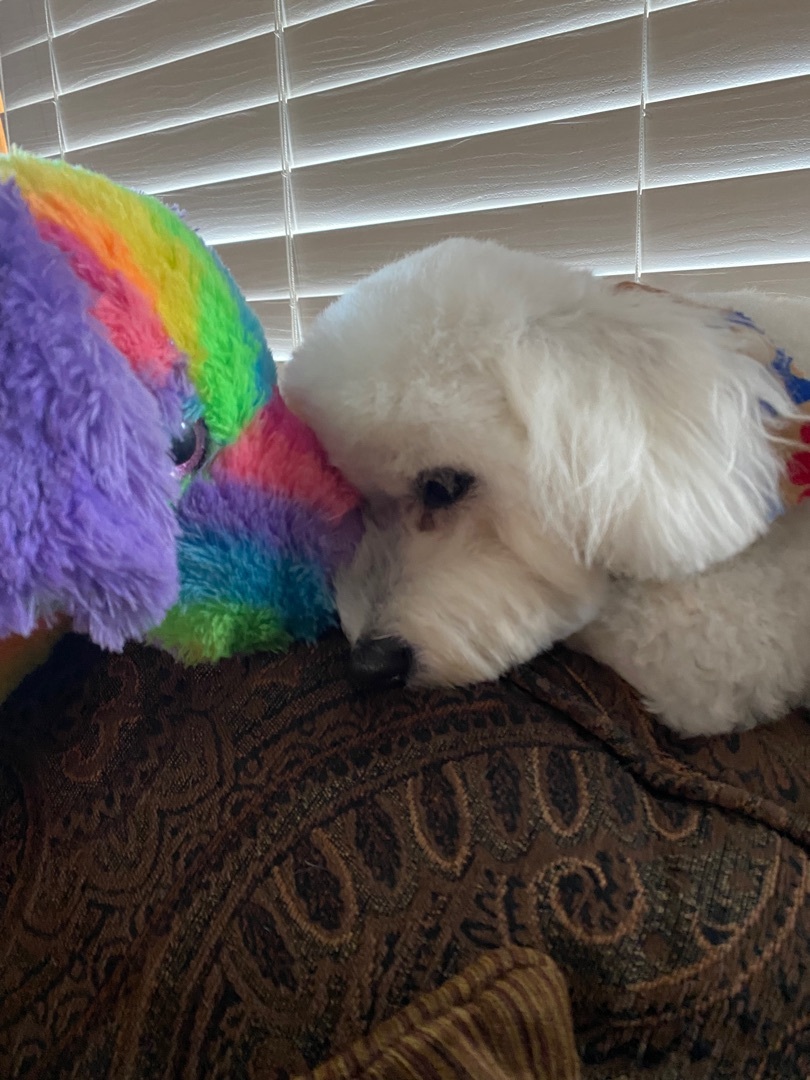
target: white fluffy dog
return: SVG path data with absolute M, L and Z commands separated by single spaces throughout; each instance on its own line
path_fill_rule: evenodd
M 371 683 L 462 684 L 492 678 L 563 639 L 609 663 L 637 687 L 666 723 L 682 733 L 709 734 L 749 726 L 810 698 L 810 511 L 802 506 L 771 525 L 785 491 L 785 458 L 796 446 L 786 440 L 798 409 L 786 391 L 804 387 L 796 372 L 810 372 L 810 302 L 755 294 L 696 302 L 635 287 L 616 287 L 582 271 L 486 242 L 452 239 L 390 265 L 354 286 L 322 314 L 282 376 L 289 405 L 316 429 L 335 462 L 365 495 L 367 534 L 355 561 L 339 583 L 338 601 L 357 676 Z M 771 365 L 772 341 L 781 348 L 781 378 Z M 768 337 L 723 308 L 743 310 Z

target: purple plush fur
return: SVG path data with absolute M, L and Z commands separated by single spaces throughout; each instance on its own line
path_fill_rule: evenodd
M 266 551 L 277 556 L 314 562 L 333 573 L 342 562 L 349 561 L 362 533 L 360 513 L 349 514 L 329 531 L 325 530 L 320 515 L 307 505 L 280 495 L 269 495 L 261 490 L 238 482 L 221 480 L 217 483 L 201 482 L 191 485 L 182 500 L 178 511 L 183 529 L 213 529 L 225 535 L 254 541 Z
M 139 637 L 160 621 L 179 593 L 175 552 L 177 483 L 173 477 L 157 400 L 141 382 L 133 378 L 122 355 L 112 346 L 88 309 L 93 300 L 60 252 L 40 239 L 35 223 L 14 183 L 0 184 L 0 636 L 31 633 L 42 611 L 69 615 L 76 630 L 115 650 L 129 638 Z

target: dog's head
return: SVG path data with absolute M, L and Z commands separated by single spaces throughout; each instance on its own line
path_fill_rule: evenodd
M 321 315 L 285 372 L 283 388 L 289 403 L 317 431 L 333 461 L 366 497 L 367 535 L 352 567 L 339 584 L 338 602 L 345 629 L 356 646 L 356 663 L 421 682 L 465 682 L 491 677 L 573 632 L 595 615 L 606 574 L 667 578 L 700 570 L 741 550 L 765 530 L 777 503 L 780 467 L 765 420 L 791 409 L 776 379 L 741 347 L 740 337 L 719 313 L 645 290 L 616 288 L 582 271 L 489 243 L 453 239 L 392 264 L 356 285 Z

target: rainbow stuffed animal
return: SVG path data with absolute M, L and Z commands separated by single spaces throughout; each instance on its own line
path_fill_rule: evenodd
M 356 494 L 329 465 L 313 434 L 287 410 L 275 386 L 275 369 L 260 326 L 217 256 L 166 206 L 87 171 L 15 152 L 0 162 L 0 700 L 43 658 L 64 626 L 88 635 L 101 646 L 118 650 L 129 639 L 148 639 L 190 663 L 255 650 L 281 649 L 295 639 L 313 640 L 335 621 L 330 579 L 339 563 L 350 556 L 361 531 Z

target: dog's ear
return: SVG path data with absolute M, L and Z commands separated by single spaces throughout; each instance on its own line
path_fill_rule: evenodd
M 791 415 L 791 405 L 779 381 L 755 353 L 767 340 L 714 309 L 641 288 L 618 289 L 596 282 L 578 310 L 559 318 L 555 326 L 546 318 L 532 326 L 526 338 L 526 362 L 516 366 L 508 392 L 514 410 L 520 415 L 528 436 L 530 484 L 537 513 L 575 548 L 578 557 L 618 575 L 665 579 L 702 570 L 741 551 L 764 532 L 778 508 L 782 461 L 774 439 L 780 417 Z

